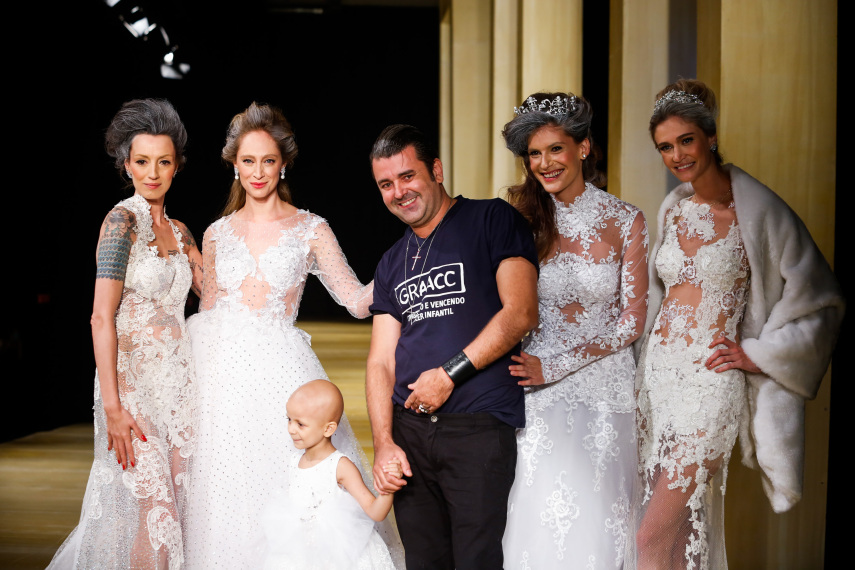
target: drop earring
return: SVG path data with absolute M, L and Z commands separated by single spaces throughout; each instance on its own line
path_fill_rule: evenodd
M 132 175 L 131 171 L 127 168 L 125 170 L 126 176 L 130 179 L 132 179 Z
M 237 166 L 234 166 L 234 178 L 235 180 L 239 180 L 239 171 Z
M 710 148 L 711 152 L 714 153 L 717 151 L 717 143 L 713 143 Z
M 285 179 L 286 167 L 283 165 L 280 171 L 280 179 L 284 180 Z

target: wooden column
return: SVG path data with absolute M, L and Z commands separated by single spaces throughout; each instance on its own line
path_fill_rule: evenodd
M 582 0 L 441 0 L 440 42 L 441 46 L 441 152 L 448 177 L 447 189 L 454 195 L 461 194 L 475 198 L 502 196 L 505 189 L 522 178 L 518 163 L 504 145 L 501 135 L 502 126 L 513 118 L 513 110 L 527 94 L 541 90 L 582 92 Z
M 521 83 L 523 96 L 539 91 L 570 91 L 582 94 L 582 0 L 522 0 L 522 54 Z
M 720 108 L 719 126 L 720 146 L 727 161 L 735 163 L 776 192 L 801 216 L 826 258 L 833 261 L 834 237 L 837 44 L 837 3 L 833 0 L 703 0 L 699 5 L 699 77 L 716 87 Z M 817 399 L 807 405 L 805 490 L 801 502 L 783 516 L 774 514 L 762 492 L 758 474 L 732 461 L 726 508 L 727 546 L 731 568 L 774 568 L 783 569 L 822 568 L 824 556 L 830 380 L 827 376 Z M 716 4 L 721 8 L 717 19 L 715 12 Z
M 451 169 L 445 170 L 455 194 L 472 198 L 484 198 L 494 196 L 491 178 L 491 90 L 492 0 L 451 0 L 451 97 L 452 117 L 451 134 L 452 158 Z
M 514 118 L 513 108 L 520 105 L 523 96 L 520 86 L 520 53 L 521 49 L 520 32 L 520 21 L 521 7 L 520 0 L 494 0 L 492 100 L 492 123 L 491 127 L 492 161 L 491 182 L 494 196 L 504 197 L 506 188 L 519 182 L 522 176 L 519 162 L 505 146 L 501 131 L 505 124 Z
M 451 49 L 452 11 L 451 0 L 440 0 L 440 121 L 438 149 L 446 177 L 444 184 L 446 191 L 453 196 L 454 181 L 448 175 L 452 173 L 453 165 L 452 127 L 453 121 L 452 98 L 452 60 Z
M 608 177 L 610 192 L 643 210 L 648 222 L 652 243 L 657 232 L 656 214 L 666 192 L 666 169 L 648 134 L 648 124 L 657 92 L 668 83 L 668 0 L 610 0 L 610 45 Z

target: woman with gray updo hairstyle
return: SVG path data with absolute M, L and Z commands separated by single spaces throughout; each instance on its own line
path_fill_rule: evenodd
M 584 98 L 568 93 L 538 93 L 529 97 L 502 131 L 508 148 L 522 159 L 526 180 L 508 190 L 508 199 L 530 222 L 541 262 L 538 285 L 539 325 L 523 342 L 523 351 L 509 370 L 525 388 L 526 427 L 517 432 L 518 458 L 515 478 L 509 499 L 508 520 L 503 542 L 506 568 L 621 568 L 635 464 L 633 379 L 635 366 L 631 345 L 643 331 L 647 294 L 647 229 L 642 211 L 597 188 L 605 179 L 595 167 L 599 156 L 591 134 L 592 107 Z
M 632 569 L 727 569 L 724 535 L 724 497 L 730 455 L 738 434 L 744 462 L 764 471 L 764 487 L 775 511 L 787 511 L 800 497 L 803 465 L 804 400 L 814 397 L 831 356 L 843 312 L 843 300 L 833 274 L 801 220 L 774 192 L 733 164 L 722 164 L 717 142 L 716 99 L 711 89 L 696 79 L 682 79 L 665 87 L 657 96 L 650 122 L 650 134 L 665 166 L 682 182 L 665 198 L 658 215 L 660 232 L 652 255 L 648 325 L 636 373 L 639 494 L 635 497 L 626 567 Z
M 188 138 L 185 128 L 173 106 L 168 101 L 159 99 L 141 99 L 126 102 L 113 118 L 106 132 L 105 143 L 107 153 L 115 159 L 116 168 L 122 173 L 125 169 L 133 140 L 138 134 L 165 135 L 170 138 L 174 146 L 176 171 L 181 171 L 186 161 L 184 151 Z
M 50 570 L 77 568 L 154 569 L 180 568 L 184 559 L 184 516 L 190 457 L 193 452 L 196 397 L 190 343 L 184 319 L 185 302 L 190 287 L 198 294 L 202 283 L 201 254 L 186 225 L 165 215 L 165 196 L 183 162 L 187 135 L 177 112 L 167 100 L 143 99 L 126 102 L 114 117 L 106 133 L 106 149 L 133 184 L 134 195 L 114 206 L 103 222 L 97 246 L 95 288 L 91 325 L 96 367 L 94 416 L 95 428 L 94 459 L 79 524 L 59 549 L 49 565 Z

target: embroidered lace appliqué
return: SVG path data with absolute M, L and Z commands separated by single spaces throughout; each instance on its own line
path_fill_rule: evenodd
M 625 541 L 629 509 L 614 511 L 612 506 L 622 498 L 627 507 L 632 481 L 626 474 L 636 471 L 635 410 L 634 385 L 635 363 L 630 344 L 640 336 L 647 311 L 647 228 L 640 210 L 588 184 L 585 190 L 570 206 L 554 201 L 559 239 L 554 253 L 542 263 L 538 282 L 539 324 L 524 343 L 524 350 L 540 359 L 546 384 L 528 388 L 525 395 L 526 427 L 517 432 L 518 454 L 516 477 L 509 503 L 508 523 L 504 541 L 507 568 L 597 567 L 619 569 L 622 558 L 615 564 L 614 540 Z M 591 541 L 589 531 L 600 528 L 601 540 Z
M 579 506 L 574 502 L 579 493 L 571 488 L 564 482 L 566 471 L 562 471 L 555 478 L 555 489 L 546 500 L 546 508 L 541 514 L 541 523 L 546 525 L 553 530 L 553 537 L 558 546 L 558 559 L 563 559 L 566 550 L 565 538 L 574 520 L 578 518 L 580 514 Z
M 708 493 L 716 491 L 710 485 L 713 474 L 721 476 L 720 493 L 724 493 L 729 457 L 737 435 L 744 404 L 744 379 L 740 370 L 719 373 L 706 369 L 705 362 L 714 350 L 708 348 L 713 340 L 723 336 L 737 341 L 737 328 L 743 316 L 749 285 L 749 266 L 737 223 L 717 220 L 709 207 L 685 198 L 666 213 L 663 241 L 655 260 L 657 271 L 666 288 L 665 299 L 650 334 L 646 352 L 639 366 L 644 373 L 639 375 L 638 420 L 640 470 L 644 476 L 644 501 L 648 502 L 658 492 L 680 492 L 689 510 L 685 536 L 686 568 L 709 568 L 710 532 L 707 517 Z M 665 477 L 667 486 L 659 480 Z

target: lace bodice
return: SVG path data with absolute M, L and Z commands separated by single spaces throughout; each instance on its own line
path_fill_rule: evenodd
M 307 274 L 312 272 L 319 278 L 336 302 L 346 307 L 351 314 L 360 318 L 368 317 L 374 284 L 363 286 L 349 266 L 330 227 L 325 220 L 306 211 L 299 210 L 295 215 L 269 222 L 251 222 L 240 220 L 234 213 L 213 223 L 205 233 L 203 245 L 203 261 L 206 273 L 200 307 L 201 311 L 209 310 L 216 305 L 225 305 L 238 309 L 247 308 L 262 319 L 284 320 L 290 323 L 295 322 Z
M 555 200 L 559 242 L 553 256 L 542 263 L 538 282 L 539 326 L 532 334 L 525 349 L 541 359 L 544 376 L 547 382 L 557 381 L 593 361 L 626 347 L 641 334 L 647 307 L 647 292 L 648 281 L 646 260 L 648 240 L 646 223 L 640 210 L 587 183 L 586 190 L 568 207 Z M 602 395 L 590 394 L 592 400 L 600 400 Z
M 736 219 L 729 223 L 727 217 L 714 217 L 708 205 L 697 203 L 690 197 L 682 200 L 667 212 L 665 222 L 665 236 L 654 263 L 666 289 L 666 296 L 653 332 L 659 342 L 684 346 L 693 353 L 693 361 L 705 360 L 710 354 L 708 346 L 713 339 L 724 336 L 732 340 L 737 339 L 737 328 L 744 312 L 749 285 L 749 264 Z
M 184 241 L 179 229 L 171 219 L 167 218 L 178 247 L 178 252 L 169 257 L 160 257 L 156 246 L 147 245 L 155 240 L 149 203 L 142 196 L 135 195 L 117 205 L 132 212 L 136 219 L 136 240 L 132 245 L 125 277 L 122 304 L 137 304 L 145 301 L 156 303 L 162 311 L 174 316 L 180 313 L 183 317 L 184 307 L 192 278 L 187 257 L 184 251 Z M 125 313 L 120 306 L 119 315 Z

